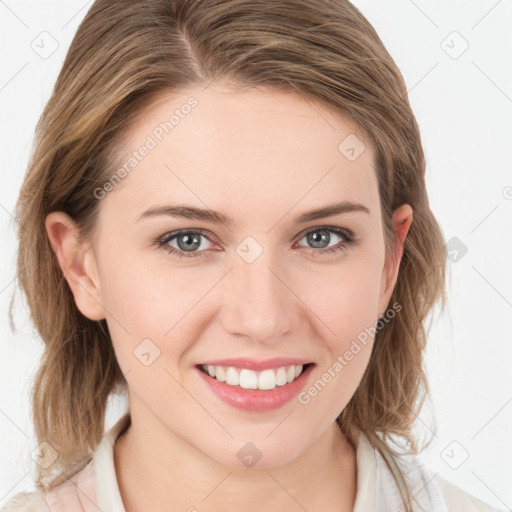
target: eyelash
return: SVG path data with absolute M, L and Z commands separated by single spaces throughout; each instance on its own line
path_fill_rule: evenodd
M 326 231 L 337 235 L 345 240 L 340 245 L 325 249 L 320 249 L 316 250 L 312 247 L 311 249 L 314 254 L 318 253 L 322 255 L 328 253 L 334 253 L 338 251 L 344 251 L 357 243 L 354 233 L 349 230 L 326 226 L 316 227 L 301 234 L 299 240 L 312 233 L 322 231 Z M 154 240 L 154 244 L 166 250 L 170 254 L 180 257 L 203 257 L 204 251 L 188 252 L 179 250 L 170 246 L 165 247 L 170 241 L 176 238 L 180 235 L 189 234 L 201 234 L 211 242 L 207 232 L 201 229 L 195 229 L 193 230 L 181 230 L 168 233 Z

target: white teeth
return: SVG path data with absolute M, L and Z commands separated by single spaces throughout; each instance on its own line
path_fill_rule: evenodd
M 268 390 L 276 388 L 276 380 L 274 371 L 272 369 L 268 369 L 263 371 L 259 374 L 258 381 L 258 388 L 262 390 Z
M 278 369 L 276 375 L 276 383 L 279 387 L 280 386 L 287 384 L 286 373 L 285 369 L 282 367 Z
M 230 367 L 227 369 L 226 376 L 226 383 L 230 385 L 237 386 L 240 384 L 240 378 L 238 373 L 234 367 Z
M 246 368 L 240 369 L 233 367 L 226 367 L 210 365 L 203 365 L 202 367 L 209 376 L 214 378 L 219 381 L 234 386 L 239 386 L 245 389 L 271 390 L 278 386 L 283 386 L 293 381 L 302 373 L 303 365 L 294 365 L 273 369 L 269 369 L 258 372 Z
M 226 380 L 226 373 L 224 368 L 219 366 L 220 367 L 214 367 L 214 373 L 213 377 L 215 377 L 218 381 L 223 382 L 227 381 Z
M 240 373 L 239 386 L 245 389 L 257 389 L 258 385 L 258 376 L 256 372 L 248 369 L 242 369 Z

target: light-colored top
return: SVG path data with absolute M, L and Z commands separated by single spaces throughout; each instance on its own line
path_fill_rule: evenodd
M 10 499 L 2 508 L 0 512 L 126 512 L 122 500 L 117 481 L 114 462 L 114 445 L 118 437 L 127 427 L 131 420 L 127 411 L 103 437 L 91 460 L 83 469 L 51 491 L 44 493 L 40 491 L 19 493 Z M 502 512 L 489 506 L 433 472 L 422 462 L 419 456 L 407 456 L 400 460 L 414 498 L 412 503 L 414 511 L 431 512 Z M 380 454 L 370 443 L 366 436 L 360 431 L 356 447 L 357 479 L 356 501 L 353 512 L 403 512 L 404 508 L 400 500 L 400 493 L 392 475 Z

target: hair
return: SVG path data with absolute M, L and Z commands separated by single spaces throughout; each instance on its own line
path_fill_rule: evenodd
M 443 234 L 429 206 L 425 180 L 425 160 L 418 127 L 409 102 L 406 86 L 400 71 L 369 21 L 348 0 L 96 0 L 79 26 L 67 54 L 50 97 L 36 126 L 34 143 L 16 207 L 16 218 L 19 224 L 17 270 L 19 283 L 27 299 L 31 318 L 45 346 L 31 392 L 32 419 L 38 442 L 48 441 L 57 451 L 60 458 L 49 468 L 36 467 L 36 487 L 49 490 L 72 475 L 88 462 L 104 433 L 107 398 L 128 385 L 116 359 L 106 321 L 92 321 L 80 313 L 50 244 L 45 228 L 45 216 L 54 211 L 64 211 L 75 221 L 84 240 L 88 240 L 96 226 L 100 202 L 94 192 L 112 173 L 124 134 L 155 100 L 165 94 L 218 81 L 241 88 L 262 87 L 299 94 L 303 98 L 318 101 L 352 121 L 375 151 L 375 170 L 378 182 L 386 255 L 391 255 L 395 237 L 391 221 L 394 210 L 404 203 L 411 204 L 414 219 L 405 241 L 398 276 L 390 302 L 402 306 L 398 315 L 376 332 L 371 357 L 357 390 L 336 421 L 352 444 L 361 430 L 384 459 L 395 478 L 408 512 L 411 499 L 403 472 L 395 458 L 420 451 L 412 428 L 430 390 L 422 364 L 427 335 L 423 321 L 440 298 L 444 309 L 446 256 Z M 408 446 L 407 453 L 393 447 L 402 439 Z

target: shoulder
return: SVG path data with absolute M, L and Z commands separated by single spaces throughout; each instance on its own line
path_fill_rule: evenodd
M 123 510 L 116 479 L 113 457 L 113 446 L 118 435 L 129 426 L 131 419 L 128 411 L 117 422 L 103 437 L 101 442 L 92 457 L 88 457 L 74 464 L 72 469 L 68 468 L 63 474 L 66 478 L 49 490 L 37 489 L 31 492 L 21 492 L 10 498 L 4 505 L 0 505 L 0 512 L 98 512 L 101 508 L 98 504 L 97 483 L 100 482 L 103 490 L 103 500 L 107 494 L 108 500 L 112 500 L 112 493 L 117 496 L 116 509 Z M 100 468 L 98 479 L 96 475 L 96 467 Z M 102 509 L 106 512 L 107 506 Z
M 406 481 L 414 500 L 413 510 L 421 510 L 451 512 L 506 512 L 505 510 L 492 507 L 454 484 L 433 470 L 425 461 L 421 454 L 406 454 L 395 459 Z M 386 510 L 396 509 L 399 493 L 395 486 L 394 479 L 377 451 L 377 488 L 378 500 L 390 506 Z
M 50 509 L 45 499 L 42 491 L 36 491 L 32 492 L 22 492 L 15 495 L 5 504 L 1 507 L 0 512 L 50 512 Z
M 494 508 L 463 490 L 444 478 L 437 474 L 435 480 L 441 490 L 449 512 L 503 512 L 499 509 Z
M 95 481 L 93 464 L 90 460 L 85 466 L 50 490 L 37 489 L 31 492 L 22 492 L 15 495 L 11 498 L 0 508 L 0 512 L 83 512 L 96 511 Z

